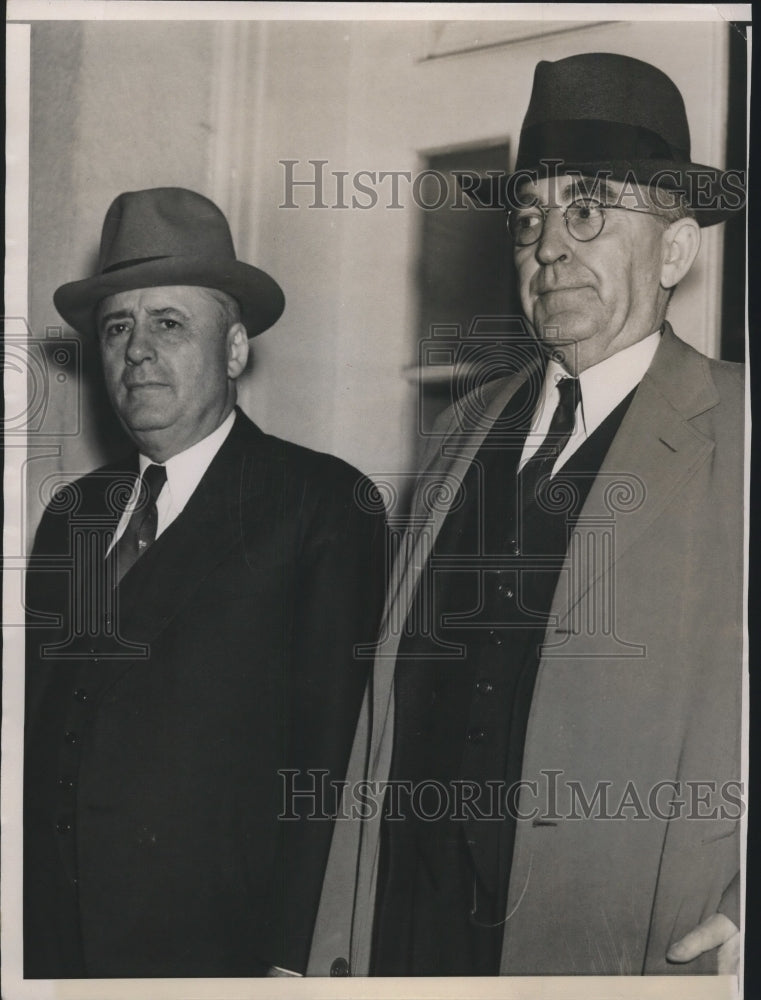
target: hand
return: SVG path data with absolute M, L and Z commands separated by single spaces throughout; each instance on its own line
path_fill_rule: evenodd
M 693 960 L 703 953 L 718 947 L 717 960 L 717 973 L 737 975 L 739 971 L 741 937 L 739 929 L 727 916 L 717 913 L 708 918 L 671 947 L 666 956 L 668 962 L 685 963 Z

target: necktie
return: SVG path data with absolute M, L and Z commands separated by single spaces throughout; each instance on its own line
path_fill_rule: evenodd
M 559 455 L 565 447 L 575 429 L 575 416 L 580 397 L 580 386 L 578 378 L 564 377 L 557 382 L 559 401 L 551 420 L 547 435 L 538 449 L 525 465 L 518 476 L 519 496 L 522 508 L 536 502 L 538 489 L 543 489 L 542 480 L 549 476 Z
M 140 488 L 137 507 L 133 512 L 122 535 L 112 551 L 116 561 L 116 584 L 120 581 L 137 560 L 155 540 L 158 520 L 156 501 L 167 479 L 166 467 L 151 463 L 145 470 L 140 482 Z

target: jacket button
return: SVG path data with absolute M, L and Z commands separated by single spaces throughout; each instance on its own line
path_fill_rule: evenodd
M 469 729 L 466 736 L 467 742 L 478 745 L 486 739 L 486 732 L 482 729 L 479 728 Z
M 508 544 L 509 552 L 513 555 L 520 555 L 520 550 L 516 538 L 511 538 Z
M 338 957 L 332 963 L 330 969 L 330 977 L 344 977 L 349 975 L 349 965 L 346 959 L 342 957 Z
M 64 735 L 64 738 L 67 743 L 71 745 L 75 745 L 79 742 L 79 738 L 77 734 L 68 730 Z
M 58 779 L 58 785 L 61 789 L 65 791 L 69 791 L 73 789 L 73 781 L 69 778 L 62 777 Z
M 88 699 L 88 695 L 86 690 L 82 688 L 79 688 L 74 691 L 74 698 L 81 703 L 85 703 Z
M 496 646 L 503 646 L 503 639 L 499 632 L 493 629 L 491 629 L 488 634 L 490 643 Z
M 59 834 L 65 834 L 71 831 L 71 825 L 70 821 L 63 819 L 58 821 L 56 825 L 56 829 Z
M 486 696 L 492 693 L 494 689 L 494 686 L 491 680 L 487 678 L 482 678 L 476 683 L 476 688 L 479 694 Z

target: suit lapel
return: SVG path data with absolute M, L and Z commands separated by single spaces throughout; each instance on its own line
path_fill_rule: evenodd
M 187 602 L 206 576 L 240 540 L 242 498 L 246 496 L 246 503 L 252 502 L 251 487 L 262 489 L 265 477 L 254 470 L 258 460 L 250 452 L 250 440 L 263 437 L 260 431 L 239 411 L 235 424 L 182 512 L 169 526 L 122 580 L 117 590 L 118 612 L 123 634 L 149 643 L 163 630 Z
M 667 323 L 663 338 L 650 369 L 643 379 L 595 480 L 577 522 L 553 604 L 553 619 L 561 632 L 569 630 L 569 617 L 587 592 L 634 545 L 685 486 L 711 454 L 715 444 L 690 423 L 692 418 L 717 404 L 718 395 L 704 358 L 677 338 Z M 588 558 L 591 534 L 597 537 L 593 547 L 599 558 Z
M 525 429 L 517 430 L 513 419 L 506 420 L 503 427 L 500 416 L 518 391 L 535 374 L 536 368 L 513 377 L 494 381 L 486 390 L 476 420 L 466 423 L 458 413 L 442 441 L 434 450 L 421 475 L 423 489 L 419 489 L 417 505 L 413 514 L 412 529 L 426 548 L 424 560 L 415 562 L 416 582 L 433 545 L 441 530 L 471 464 L 488 435 L 498 435 L 501 440 L 515 439 L 516 434 L 525 437 Z M 407 568 L 403 561 L 399 572 Z M 533 403 L 539 397 L 532 394 Z M 411 597 L 410 588 L 406 592 L 407 597 Z M 405 616 L 409 609 L 409 604 L 404 610 Z

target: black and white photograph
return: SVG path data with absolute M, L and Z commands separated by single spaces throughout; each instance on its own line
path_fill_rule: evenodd
M 751 5 L 258 3 L 8 0 L 7 43 L 1 953 L 6 1000 L 364 996 L 728 1000 L 743 997 L 746 930 L 750 391 L 748 387 L 747 226 Z

